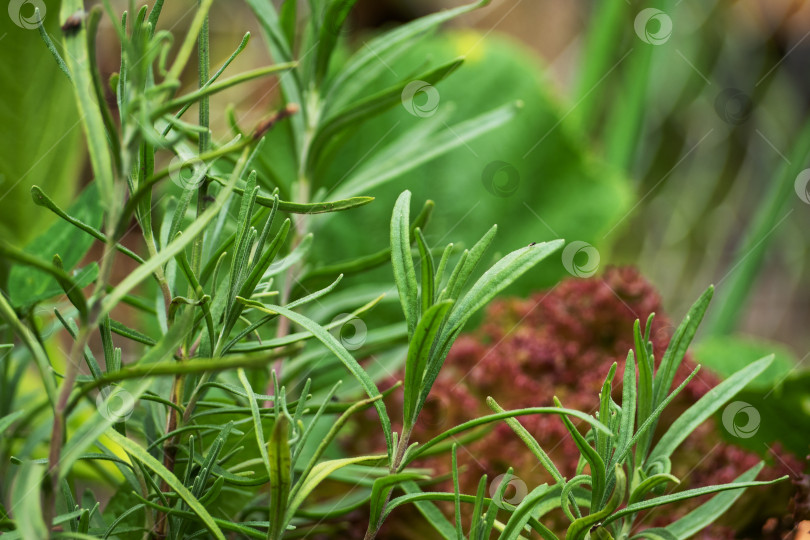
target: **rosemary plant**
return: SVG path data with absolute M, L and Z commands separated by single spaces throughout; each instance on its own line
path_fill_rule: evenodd
M 74 89 L 93 174 L 92 183 L 68 210 L 60 208 L 40 187 L 31 189 L 34 203 L 56 215 L 62 222 L 24 250 L 2 241 L 0 253 L 15 264 L 6 294 L 0 294 L 4 359 L 0 454 L 5 474 L 0 524 L 8 538 L 294 538 L 322 532 L 341 537 L 340 518 L 360 506 L 370 508 L 366 538 L 375 537 L 387 515 L 399 506 L 415 502 L 444 538 L 462 537 L 460 517 L 452 526 L 429 501 L 449 500 L 474 504 L 471 538 L 488 538 L 495 527 L 503 538 L 518 538 L 528 529 L 555 538 L 540 522 L 545 512 L 560 506 L 572 520 L 566 538 L 627 538 L 635 512 L 684 497 L 726 491 L 665 531 L 642 533 L 650 538 L 682 538 L 729 506 L 743 486 L 756 485 L 754 469 L 733 484 L 660 496 L 660 487 L 672 481 L 667 458 L 686 435 L 767 366 L 767 358 L 730 378 L 689 409 L 655 446 L 650 437 L 658 415 L 680 387 L 670 393 L 674 375 L 709 300 L 705 295 L 682 325 L 655 373 L 652 352 L 636 327 L 637 350 L 626 361 L 621 405 L 609 399 L 615 368 L 605 383 L 598 416 L 557 406 L 505 412 L 492 401 L 493 414 L 454 428 L 432 441 L 411 441 L 411 434 L 449 350 L 472 316 L 499 293 L 561 247 L 562 240 L 529 245 L 508 253 L 473 280 L 495 236 L 495 226 L 470 248 L 460 252 L 451 244 L 436 254 L 423 233 L 433 207 L 430 200 L 412 221 L 410 192 L 403 192 L 393 210 L 389 244 L 363 258 L 316 267 L 311 261 L 312 227 L 319 214 L 350 211 L 374 200 L 363 193 L 436 155 L 436 151 L 387 172 L 383 153 L 369 161 L 378 165 L 338 187 L 322 183 L 321 170 L 361 122 L 399 104 L 404 90 L 414 79 L 435 85 L 463 62 L 459 60 L 431 67 L 376 94 L 363 92 L 388 61 L 445 21 L 483 5 L 485 1 L 429 15 L 380 36 L 338 66 L 335 61 L 341 30 L 354 1 L 312 0 L 307 16 L 295 0 L 286 0 L 278 11 L 269 0 L 247 0 L 262 28 L 274 65 L 222 78 L 230 63 L 246 48 L 249 33 L 216 72 L 210 69 L 208 17 L 213 0 L 200 0 L 189 29 L 175 49 L 171 32 L 156 29 L 164 1 L 116 14 L 108 0 L 85 13 L 82 0 L 63 0 L 61 47 L 43 29 L 42 38 Z M 516 507 L 483 496 L 422 492 L 426 472 L 409 466 L 421 456 L 443 449 L 455 434 L 505 419 L 558 481 L 554 486 L 538 486 Z M 360 294 L 349 289 L 338 302 L 342 279 L 391 263 L 405 323 L 372 331 L 361 347 L 348 346 L 339 331 L 385 302 L 381 297 L 358 301 Z M 211 133 L 209 97 L 227 88 L 267 76 L 278 76 L 284 103 L 250 130 L 230 111 L 230 133 Z M 515 416 L 552 413 L 565 422 L 582 452 L 582 475 L 564 480 Z M 374 407 L 387 445 L 380 454 L 341 456 L 333 443 L 356 412 Z M 111 19 L 121 46 L 121 66 L 109 81 L 102 80 L 96 57 L 96 33 L 104 16 Z M 443 153 L 511 119 L 516 109 L 511 104 L 486 113 L 484 127 L 456 134 L 453 126 L 434 126 Z M 380 391 L 378 369 L 357 360 L 386 349 L 406 359 L 403 384 Z M 389 392 L 404 392 L 404 430 L 394 433 L 383 399 Z M 43 307 L 72 346 L 64 356 L 52 343 L 35 313 Z M 280 130 L 289 137 L 288 169 L 275 168 L 274 146 L 264 143 Z M 178 93 L 196 47 L 198 89 Z M 17 391 L 31 364 L 38 368 L 37 391 Z M 98 258 L 79 270 L 93 240 L 102 245 Z M 112 269 L 124 259 L 132 270 L 116 283 Z M 301 283 L 317 275 L 329 285 L 312 291 Z M 121 242 L 132 229 L 141 235 L 142 243 Z M 183 117 L 193 104 L 199 109 L 197 123 Z M 581 436 L 571 420 L 586 422 L 590 432 Z M 117 111 L 110 109 L 105 94 L 109 82 Z M 496 520 L 499 507 L 510 515 L 504 522 Z

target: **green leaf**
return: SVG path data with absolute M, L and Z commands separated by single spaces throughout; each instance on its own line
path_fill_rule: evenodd
M 655 404 L 660 403 L 669 391 L 678 368 L 682 361 L 713 296 L 714 287 L 710 286 L 692 306 L 673 336 L 660 364 L 654 380 L 654 388 Z
M 399 51 L 403 51 L 408 44 L 420 36 L 434 29 L 443 23 L 456 17 L 488 4 L 492 0 L 482 0 L 456 8 L 440 11 L 420 18 L 400 26 L 373 39 L 353 55 L 337 74 L 331 90 L 330 100 L 341 100 L 331 94 L 336 94 L 345 99 L 353 96 L 356 91 L 367 88 L 372 81 L 373 74 L 383 70 L 386 62 Z
M 424 316 L 430 307 L 433 305 L 435 296 L 435 286 L 434 279 L 435 273 L 433 256 L 421 230 L 417 227 L 416 232 L 417 243 L 420 255 L 421 279 L 421 315 Z
M 473 314 L 483 307 L 494 297 L 541 261 L 559 249 L 564 244 L 563 239 L 533 245 L 511 252 L 500 260 L 481 276 L 466 295 L 457 302 L 444 327 L 427 367 L 424 383 L 416 409 L 421 409 L 440 370 L 444 360 L 454 339 Z
M 92 167 L 100 201 L 103 208 L 114 216 L 121 210 L 113 207 L 117 196 L 114 192 L 114 184 L 115 178 L 105 126 L 100 106 L 96 99 L 90 62 L 96 60 L 89 57 L 86 26 L 83 22 L 76 31 L 62 33 L 66 61 L 71 73 L 74 92 L 86 139 Z M 78 12 L 83 12 L 84 6 L 82 0 L 66 0 L 61 3 L 59 18 L 63 22 Z
M 616 480 L 613 492 L 608 502 L 604 507 L 597 511 L 592 508 L 590 514 L 574 521 L 569 527 L 566 533 L 565 540 L 583 540 L 594 525 L 600 523 L 603 525 L 607 523 L 606 518 L 612 514 L 617 509 L 624 499 L 626 488 L 626 477 L 621 466 L 617 465 L 615 468 L 614 473 Z
M 316 46 L 315 57 L 315 83 L 320 85 L 327 73 L 331 57 L 332 57 L 341 29 L 345 22 L 351 9 L 357 0 L 328 0 L 326 9 L 320 29 L 319 39 Z
M 25 412 L 24 410 L 20 410 L 0 418 L 0 437 L 2 437 L 6 429 L 11 426 L 12 423 L 22 416 Z
M 290 500 L 284 522 L 289 523 L 295 512 L 302 504 L 308 495 L 323 481 L 333 473 L 346 466 L 371 462 L 377 462 L 381 460 L 386 459 L 386 455 L 367 455 L 333 460 L 322 462 L 314 466 L 309 474 L 301 480 L 301 487 Z
M 504 420 L 510 428 L 514 431 L 550 474 L 554 480 L 558 483 L 564 482 L 564 478 L 554 463 L 538 442 L 524 426 L 514 418 L 505 418 Z M 488 406 L 496 413 L 502 413 L 506 412 L 493 398 L 488 397 L 486 401 Z
M 772 485 L 785 480 L 789 477 L 787 475 L 774 480 L 768 481 L 757 481 L 747 482 L 737 481 L 730 483 L 687 490 L 673 494 L 651 499 L 630 505 L 612 514 L 603 521 L 603 526 L 627 515 L 632 515 L 644 510 L 692 498 L 714 493 L 719 493 L 731 490 L 741 490 L 745 488 Z
M 538 502 L 549 492 L 549 487 L 546 483 L 533 489 L 521 502 L 509 518 L 503 531 L 499 537 L 503 540 L 516 540 L 520 538 L 524 527 L 529 521 L 533 514 L 534 509 Z M 542 538 L 548 540 L 557 538 L 549 529 L 543 527 L 539 532 Z
M 743 490 L 727 491 L 717 494 L 709 500 L 669 525 L 665 529 L 677 539 L 686 539 L 699 532 L 717 520 L 743 494 Z M 763 467 L 765 463 L 759 462 L 734 480 L 734 484 L 753 481 Z
M 46 467 L 29 461 L 24 461 L 20 466 L 15 476 L 12 488 L 11 499 L 14 503 L 15 522 L 21 537 L 25 539 L 40 539 L 48 537 L 48 528 L 44 520 L 41 502 L 42 484 L 46 475 Z
M 157 460 L 144 449 L 113 429 L 107 429 L 105 435 L 135 459 L 157 474 L 188 506 L 199 518 L 212 535 L 219 540 L 225 540 L 225 536 L 210 514 L 172 472 L 167 469 Z
M 404 131 L 402 135 L 384 148 L 370 156 L 336 189 L 335 196 L 347 196 L 359 193 L 365 193 L 404 174 L 477 138 L 506 124 L 516 116 L 520 108 L 520 104 L 508 104 L 450 125 L 440 123 L 434 130 L 422 133 L 432 126 L 429 124 L 419 131 L 413 129 Z M 425 122 L 441 121 L 442 117 L 438 114 Z
M 286 415 L 281 414 L 276 419 L 269 443 L 270 451 L 269 471 L 270 485 L 270 519 L 271 525 L 270 538 L 282 538 L 286 530 L 287 523 L 284 519 L 286 511 L 291 482 L 291 456 L 288 438 L 289 428 L 289 420 Z
M 326 118 L 315 135 L 308 157 L 308 168 L 312 167 L 322 155 L 324 148 L 350 127 L 356 127 L 364 122 L 401 102 L 403 89 L 414 79 L 423 81 L 429 84 L 436 84 L 458 68 L 463 63 L 463 59 L 457 59 L 418 75 L 412 79 L 399 82 L 377 93 L 358 101 Z
M 434 446 L 455 435 L 477 427 L 508 418 L 533 414 L 549 414 L 564 415 L 576 418 L 586 422 L 595 429 L 610 435 L 610 430 L 590 415 L 576 410 L 557 407 L 534 407 L 507 411 L 490 415 L 483 416 L 460 424 L 435 437 L 429 441 L 416 447 L 411 451 L 406 453 L 402 466 L 403 467 Z
M 61 222 L 57 221 L 43 233 L 23 248 L 24 252 L 43 261 L 51 261 L 55 254 L 59 255 L 66 271 L 71 271 L 81 262 L 93 243 L 93 239 L 79 230 L 72 227 L 67 227 Z M 39 270 L 18 266 L 12 266 L 9 276 L 8 287 L 10 302 L 16 307 L 29 306 L 37 302 L 62 294 L 62 289 L 54 278 Z M 67 214 L 95 229 L 101 225 L 103 212 L 100 207 L 98 194 L 95 184 L 90 184 L 67 210 Z M 74 276 L 80 287 L 88 286 L 90 278 L 95 279 L 95 265 L 85 268 L 80 277 Z
M 398 198 L 394 208 L 391 220 L 390 233 L 391 256 L 395 282 L 398 290 L 401 304 L 409 332 L 409 336 L 413 337 L 419 318 L 418 295 L 418 289 L 414 265 L 411 253 L 409 229 L 410 223 L 410 191 L 405 190 Z
M 676 448 L 701 424 L 768 367 L 773 359 L 773 354 L 755 362 L 727 379 L 709 391 L 679 417 L 669 428 L 661 438 L 651 452 L 648 461 L 652 462 L 661 457 L 669 457 Z
M 453 300 L 447 300 L 434 305 L 427 311 L 419 322 L 409 344 L 405 367 L 405 378 L 403 403 L 404 417 L 404 424 L 407 429 L 415 424 L 418 413 L 417 406 L 417 400 L 422 387 L 422 383 L 428 359 L 433 345 L 446 315 L 453 304 Z
M 627 503 L 632 504 L 642 501 L 647 494 L 655 488 L 671 481 L 674 484 L 679 484 L 680 482 L 678 478 L 670 474 L 660 473 L 651 476 L 643 480 L 632 492 Z
M 562 420 L 573 439 L 582 456 L 589 465 L 590 469 L 592 490 L 591 507 L 592 510 L 600 509 L 599 506 L 606 487 L 606 466 L 603 460 L 599 454 L 587 441 L 580 433 L 573 424 L 566 416 L 562 416 Z M 555 405 L 562 407 L 558 399 L 554 398 Z
M 375 479 L 372 486 L 372 492 L 370 500 L 370 526 L 377 528 L 381 525 L 380 519 L 389 495 L 394 488 L 399 484 L 403 482 L 415 480 L 428 480 L 431 478 L 423 474 L 412 472 L 401 472 L 392 474 Z
M 324 344 L 341 361 L 357 380 L 371 399 L 380 395 L 379 390 L 366 372 L 338 340 L 321 326 L 310 319 L 302 315 L 280 306 L 268 305 L 267 308 L 274 311 L 298 324 L 310 332 L 313 336 Z M 377 410 L 385 436 L 389 458 L 392 456 L 392 447 L 390 421 L 385 406 L 381 400 L 377 400 L 374 405 Z

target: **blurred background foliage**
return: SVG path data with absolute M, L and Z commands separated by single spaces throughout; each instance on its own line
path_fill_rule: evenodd
M 793 185 L 798 172 L 810 166 L 807 113 L 810 3 L 787 0 L 677 2 L 495 1 L 487 8 L 473 12 L 381 68 L 373 85 L 383 87 L 423 66 L 429 54 L 436 63 L 466 56 L 465 64 L 437 86 L 439 103 L 422 119 L 399 107 L 358 127 L 317 175 L 327 193 L 340 194 L 364 171 L 366 156 L 396 142 L 398 133 L 422 122 L 448 127 L 502 106 L 516 108 L 515 119 L 486 135 L 470 141 L 440 159 L 427 161 L 387 184 L 363 191 L 378 201 L 353 212 L 313 220 L 316 257 L 326 264 L 378 251 L 386 246 L 387 221 L 395 195 L 408 187 L 418 202 L 430 198 L 438 203 L 427 238 L 434 245 L 459 238 L 468 248 L 493 222 L 502 226 L 494 250 L 504 253 L 531 242 L 561 237 L 594 245 L 604 264 L 634 264 L 661 292 L 664 304 L 676 320 L 709 283 L 717 284 L 717 297 L 695 355 L 720 377 L 776 348 L 779 360 L 743 398 L 762 410 L 763 430 L 743 443 L 762 453 L 761 443 L 779 439 L 799 454 L 810 431 L 810 400 L 806 373 L 810 336 L 805 329 L 810 311 L 810 277 L 807 272 L 810 208 Z M 81 135 L 68 83 L 54 66 L 36 31 L 22 29 L 0 15 L 0 85 L 4 97 L 0 103 L 0 233 L 22 246 L 51 225 L 29 198 L 30 185 L 41 185 L 63 208 L 89 179 L 79 146 Z M 270 62 L 253 15 L 243 2 L 215 2 L 211 19 L 212 62 L 218 65 L 250 29 L 254 37 L 230 69 L 235 73 Z M 346 51 L 361 49 L 380 29 L 459 3 L 454 0 L 360 0 L 352 13 L 351 31 L 341 39 Z M 279 104 L 279 92 L 274 81 L 257 81 L 211 98 L 212 126 L 225 126 L 230 103 L 240 124 L 251 125 Z M 290 168 L 283 160 L 290 136 L 282 128 L 271 133 L 264 167 L 281 179 Z M 521 296 L 553 285 L 566 274 L 562 265 L 546 265 L 511 291 Z M 195 1 L 168 2 L 161 23 L 180 33 L 189 24 Z M 119 60 L 110 24 L 104 19 L 100 41 L 102 74 L 106 79 Z M 371 293 L 391 283 L 388 267 L 361 279 Z M 664 16 L 637 22 L 644 8 L 661 9 Z M 45 18 L 49 31 L 55 30 L 56 17 Z M 56 14 L 58 2 L 47 0 L 47 9 Z M 446 231 L 448 238 L 434 237 L 432 231 Z M 189 72 L 187 87 L 197 84 Z M 408 141 L 420 152 L 420 140 Z

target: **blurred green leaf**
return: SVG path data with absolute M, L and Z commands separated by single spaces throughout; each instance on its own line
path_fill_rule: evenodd
M 94 240 L 91 236 L 76 228 L 58 220 L 43 233 L 27 244 L 22 250 L 44 261 L 51 261 L 56 253 L 60 256 L 65 271 L 70 272 L 80 263 L 90 248 Z M 17 264 L 11 269 L 8 282 L 10 302 L 16 307 L 29 306 L 37 302 L 63 294 L 63 290 L 54 278 L 41 271 Z M 97 229 L 101 226 L 102 214 L 95 184 L 90 184 L 80 195 L 67 211 L 69 215 Z M 95 264 L 85 268 L 80 274 L 74 277 L 81 287 L 86 286 L 95 279 L 97 268 Z
M 80 150 L 82 133 L 70 83 L 55 61 L 35 28 L 27 29 L 20 26 L 4 11 L 0 17 L 0 54 L 0 85 L 3 95 L 0 105 L 0 146 L 3 156 L 0 162 L 0 234 L 16 245 L 23 245 L 53 222 L 51 215 L 41 219 L 43 215 L 31 202 L 29 191 L 32 184 L 40 185 L 61 205 L 67 203 L 76 191 L 80 177 L 78 173 L 84 157 Z M 49 2 L 44 13 L 44 28 L 53 41 L 59 42 L 60 29 L 58 3 Z M 21 9 L 30 9 L 32 4 L 20 5 Z

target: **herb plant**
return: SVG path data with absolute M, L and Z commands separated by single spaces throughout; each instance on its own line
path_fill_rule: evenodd
M 767 366 L 767 358 L 732 376 L 689 409 L 654 446 L 649 438 L 660 412 L 683 386 L 670 393 L 673 377 L 708 303 L 709 292 L 693 307 L 656 370 L 648 340 L 636 327 L 637 352 L 626 361 L 621 405 L 609 399 L 615 368 L 605 382 L 597 417 L 560 406 L 504 411 L 492 400 L 493 414 L 452 428 L 432 441 L 411 441 L 412 432 L 451 346 L 472 316 L 503 290 L 562 247 L 562 239 L 514 249 L 473 279 L 497 233 L 494 226 L 473 246 L 460 252 L 452 244 L 435 253 L 423 233 L 433 207 L 429 200 L 413 221 L 408 190 L 397 199 L 390 225 L 390 246 L 360 259 L 312 268 L 310 227 L 319 214 L 348 211 L 373 201 L 361 192 L 427 160 L 435 152 L 388 171 L 382 155 L 377 173 L 351 179 L 330 199 L 334 187 L 320 183 L 322 169 L 363 121 L 399 104 L 410 81 L 437 83 L 461 65 L 461 59 L 432 68 L 371 96 L 362 91 L 383 64 L 436 26 L 485 2 L 429 15 L 382 35 L 338 67 L 332 62 L 352 1 L 312 0 L 304 26 L 297 25 L 299 7 L 295 0 L 286 0 L 279 11 L 268 0 L 248 0 L 262 27 L 275 64 L 220 80 L 222 73 L 247 44 L 248 34 L 217 72 L 210 73 L 208 13 L 213 0 L 200 0 L 189 29 L 170 60 L 173 34 L 156 28 L 163 2 L 116 14 L 108 1 L 85 14 L 81 0 L 63 0 L 60 12 L 61 48 L 41 26 L 43 40 L 74 89 L 94 179 L 71 208 L 62 210 L 40 187 L 32 188 L 33 201 L 64 221 L 23 250 L 2 241 L 0 253 L 15 265 L 0 301 L 4 342 L 2 419 L 3 507 L 0 523 L 9 538 L 290 538 L 324 532 L 340 537 L 340 517 L 366 504 L 371 512 L 366 537 L 373 539 L 387 516 L 401 504 L 416 504 L 442 537 L 462 537 L 460 502 L 473 504 L 471 537 L 487 538 L 495 527 L 503 538 L 519 538 L 528 527 L 547 539 L 555 536 L 540 521 L 547 510 L 561 505 L 572 520 L 566 538 L 626 538 L 636 511 L 686 497 L 723 491 L 698 511 L 652 538 L 684 537 L 730 505 L 741 488 L 754 485 L 755 468 L 731 484 L 648 498 L 671 480 L 667 458 L 684 437 Z M 535 489 L 516 507 L 502 502 L 505 483 L 494 498 L 484 497 L 485 479 L 476 495 L 422 491 L 430 476 L 408 465 L 421 456 L 446 449 L 455 435 L 504 419 L 553 475 L 556 470 L 538 444 L 513 418 L 529 414 L 557 414 L 578 444 L 583 474 Z M 384 265 L 390 260 L 405 323 L 383 328 L 352 352 L 334 331 L 372 312 L 383 300 L 349 303 L 351 311 L 329 321 L 323 318 L 348 304 L 334 301 L 343 277 Z M 279 74 L 284 103 L 250 131 L 231 114 L 231 134 L 216 143 L 210 128 L 210 96 L 242 82 Z M 379 454 L 339 456 L 333 443 L 356 412 L 375 409 L 387 447 Z M 357 359 L 405 343 L 405 376 L 401 386 L 379 390 L 374 367 Z M 95 59 L 97 26 L 104 15 L 111 19 L 121 45 L 121 70 L 104 82 Z M 516 110 L 510 106 L 488 112 L 483 123 L 471 118 L 459 137 L 451 125 L 430 135 L 444 152 L 510 119 Z M 54 349 L 35 315 L 43 305 L 72 343 L 66 355 Z M 383 396 L 403 392 L 403 432 L 393 432 Z M 274 166 L 275 146 L 266 143 L 278 129 L 289 135 L 284 171 Z M 197 48 L 198 89 L 178 94 L 182 76 Z M 431 504 L 438 499 L 455 501 L 457 522 L 451 525 Z M 18 391 L 29 364 L 38 370 L 37 392 Z M 124 245 L 124 236 L 133 229 L 142 234 L 143 250 Z M 93 239 L 103 247 L 99 256 L 79 270 Z M 124 256 L 132 269 L 116 283 L 113 267 Z M 330 284 L 310 291 L 300 281 L 315 274 Z M 107 106 L 105 86 L 113 90 L 117 115 Z M 182 118 L 193 104 L 199 110 L 196 124 Z M 572 418 L 591 426 L 586 436 L 579 433 Z M 347 383 L 332 381 L 336 364 Z M 499 522 L 498 508 L 509 515 Z

